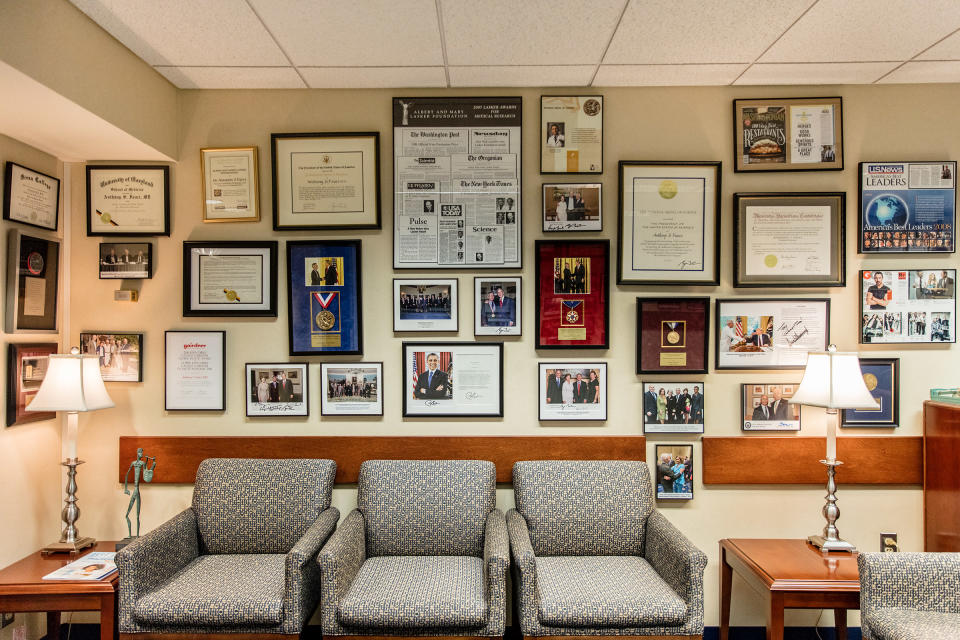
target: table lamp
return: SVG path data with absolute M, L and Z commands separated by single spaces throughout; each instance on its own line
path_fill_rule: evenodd
M 819 462 L 827 466 L 828 475 L 826 503 L 822 511 L 827 523 L 822 534 L 808 537 L 809 542 L 823 551 L 857 551 L 852 543 L 840 539 L 836 523 L 840 512 L 837 506 L 835 474 L 835 468 L 844 463 L 836 459 L 836 435 L 840 418 L 839 409 L 878 409 L 879 405 L 866 387 L 859 362 L 859 354 L 854 352 L 838 352 L 835 345 L 830 345 L 826 352 L 809 352 L 802 381 L 796 392 L 789 400 L 794 403 L 827 408 L 827 434 L 826 457 Z
M 106 391 L 99 367 L 99 358 L 94 355 L 83 356 L 77 347 L 72 347 L 70 354 L 53 354 L 49 356 L 47 370 L 40 388 L 31 403 L 26 407 L 25 411 L 67 411 L 67 459 L 61 464 L 68 468 L 67 496 L 61 516 L 66 525 L 58 542 L 52 543 L 41 549 L 43 553 L 60 552 L 76 552 L 96 543 L 92 537 L 80 537 L 75 524 L 81 513 L 76 505 L 76 467 L 84 462 L 77 458 L 78 413 L 114 407 L 114 403 Z

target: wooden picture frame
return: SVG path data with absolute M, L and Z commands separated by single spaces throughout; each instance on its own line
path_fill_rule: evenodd
M 204 148 L 200 149 L 203 200 L 202 205 L 203 223 L 236 222 L 256 222 L 260 220 L 259 168 L 258 146 L 244 146 L 246 147 Z
M 39 390 L 46 372 L 48 357 L 58 352 L 59 345 L 55 343 L 9 343 L 7 351 L 6 427 L 44 420 L 50 420 L 56 418 L 56 412 L 27 412 L 26 408 Z

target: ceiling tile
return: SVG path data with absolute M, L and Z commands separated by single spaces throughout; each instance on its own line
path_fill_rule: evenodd
M 446 87 L 446 77 L 443 66 L 436 67 L 299 67 L 299 70 L 311 88 L 389 88 Z
M 863 63 L 793 63 L 755 64 L 736 80 L 735 85 L 777 85 L 830 84 L 871 84 L 901 63 L 895 62 L 865 62 Z
M 342 0 L 250 0 L 258 14 L 297 66 L 419 66 L 442 65 L 443 61 L 435 0 L 365 0 L 357 2 L 346 2 Z
M 156 66 L 155 69 L 180 89 L 272 89 L 305 88 L 303 81 L 292 67 L 174 67 Z
M 681 0 L 668 3 L 632 0 L 604 58 L 604 64 L 751 63 L 812 4 L 813 0 L 697 0 Z
M 897 83 L 960 83 L 960 61 L 913 61 L 905 64 L 879 81 L 880 84 Z
M 923 53 L 916 58 L 919 60 L 960 60 L 960 31 L 958 31 Z
M 605 65 L 600 66 L 593 85 L 597 87 L 612 86 L 686 86 L 709 85 L 729 85 L 749 65 L 745 64 L 724 64 L 652 65 Z
M 522 0 L 441 0 L 448 65 L 569 65 L 598 63 L 617 23 L 624 6 L 624 0 Z
M 759 62 L 844 62 L 867 61 L 902 61 L 910 58 L 960 26 L 960 3 L 955 0 L 886 0 L 879 2 L 872 0 L 820 0 L 817 4 L 760 58 Z
M 263 66 L 287 65 L 288 61 L 265 28 L 247 4 L 233 0 L 162 0 L 70 0 L 82 11 L 142 59 L 152 65 L 181 66 Z
M 568 66 L 491 66 L 457 67 L 451 66 L 449 70 L 451 87 L 548 87 L 571 86 L 583 87 L 589 84 L 595 69 L 595 65 L 572 65 Z

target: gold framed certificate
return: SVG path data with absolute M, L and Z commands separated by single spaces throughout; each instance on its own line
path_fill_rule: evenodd
M 257 146 L 229 148 L 201 148 L 201 161 L 203 180 L 203 222 L 255 222 L 260 220 L 258 150 Z

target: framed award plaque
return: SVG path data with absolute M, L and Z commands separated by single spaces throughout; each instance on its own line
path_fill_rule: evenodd
M 841 426 L 845 428 L 856 427 L 869 427 L 892 428 L 899 427 L 899 358 L 860 358 L 860 365 L 866 387 L 879 405 L 879 409 L 861 410 L 841 410 Z
M 58 329 L 60 242 L 51 236 L 32 233 L 24 233 L 12 228 L 9 232 L 7 260 L 6 333 L 56 333 Z
M 710 298 L 706 297 L 691 297 L 687 298 L 637 298 L 637 339 L 636 372 L 640 374 L 682 373 L 708 373 L 708 362 Z
M 536 312 L 538 331 L 537 348 L 551 349 L 566 348 L 607 348 L 609 340 L 609 240 L 549 241 L 536 241 L 536 267 L 537 281 Z

